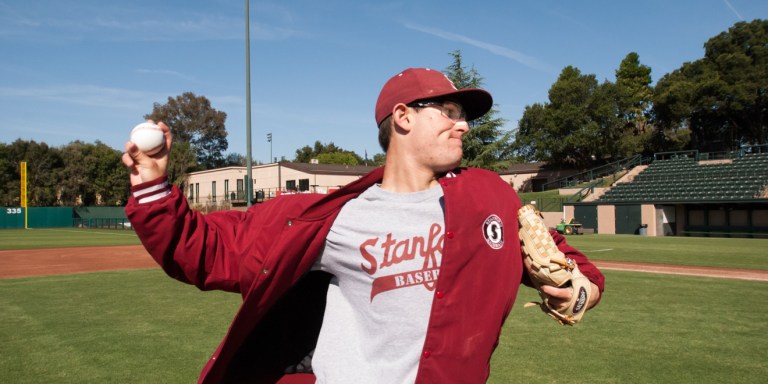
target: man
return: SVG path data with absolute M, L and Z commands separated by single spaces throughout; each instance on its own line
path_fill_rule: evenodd
M 226 211 L 203 215 L 191 210 L 180 190 L 167 184 L 166 170 L 171 139 L 168 127 L 160 124 L 166 135 L 166 149 L 149 158 L 130 142 L 122 159 L 131 170 L 132 195 L 126 211 L 145 247 L 170 276 L 203 289 L 218 289 L 242 293 L 243 303 L 227 335 L 202 371 L 199 383 L 260 383 L 289 382 L 348 383 L 485 383 L 490 371 L 489 362 L 524 275 L 516 215 L 521 203 L 513 189 L 494 173 L 479 169 L 460 169 L 463 136 L 469 129 L 468 122 L 486 113 L 492 106 L 491 94 L 481 89 L 458 89 L 439 71 L 420 68 L 405 70 L 388 81 L 381 90 L 375 110 L 380 142 L 387 155 L 385 165 L 330 195 L 298 195 L 281 197 L 250 208 L 247 212 Z M 597 303 L 604 285 L 602 274 L 559 235 L 553 234 L 560 250 L 575 261 L 592 283 L 591 307 Z M 556 302 L 570 298 L 571 289 L 542 287 Z M 315 375 L 286 374 L 305 371 Z

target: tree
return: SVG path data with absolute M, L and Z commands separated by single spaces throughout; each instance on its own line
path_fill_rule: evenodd
M 512 132 L 503 132 L 501 128 L 505 122 L 502 118 L 496 116 L 499 112 L 493 107 L 487 114 L 469 123 L 471 128 L 463 137 L 463 155 L 462 166 L 478 167 L 493 170 L 498 170 L 506 168 L 510 165 L 512 152 L 510 143 Z M 474 67 L 466 69 L 463 65 L 461 52 L 458 50 L 450 53 L 454 62 L 445 69 L 446 76 L 451 79 L 457 88 L 481 88 L 484 81 Z
M 548 140 L 550 136 L 544 128 L 553 125 L 547 121 L 548 117 L 546 104 L 536 103 L 525 107 L 523 114 L 518 123 L 518 128 L 513 146 L 518 156 L 527 162 L 544 161 L 552 159 L 551 145 Z
M 87 144 L 80 141 L 76 141 L 59 148 L 53 148 L 44 143 L 19 139 L 10 145 L 0 144 L 0 201 L 0 205 L 14 206 L 19 204 L 20 190 L 19 162 L 27 161 L 27 194 L 29 206 L 86 205 L 122 205 L 127 201 L 129 190 L 128 171 L 121 161 L 122 153 L 98 141 L 94 144 Z
M 86 159 L 89 155 L 90 149 L 86 143 L 79 141 L 75 141 L 62 148 L 61 154 L 65 165 L 62 171 L 62 178 L 60 188 L 60 199 L 64 205 L 89 205 L 95 201 L 95 197 L 89 187 L 91 185 L 89 177 L 90 171 Z
M 551 134 L 549 142 L 552 149 L 552 162 L 577 167 L 583 167 L 591 162 L 590 160 L 594 154 L 593 146 L 599 138 L 599 127 L 589 116 L 590 99 L 598 87 L 598 83 L 594 75 L 582 75 L 577 68 L 569 66 L 562 71 L 560 76 L 549 92 L 550 108 L 548 108 L 552 125 L 548 130 Z
M 59 149 L 63 165 L 59 173 L 60 177 L 57 188 L 61 205 L 123 205 L 127 201 L 129 190 L 128 171 L 121 161 L 122 152 L 116 150 L 98 141 L 94 144 L 75 141 Z
M 27 161 L 27 205 L 33 206 L 55 200 L 55 194 L 47 193 L 55 183 L 47 181 L 48 175 L 46 171 L 55 172 L 61 163 L 53 150 L 43 143 L 30 142 L 19 139 L 8 145 L 0 144 L 0 195 L 0 205 L 11 207 L 21 205 L 21 161 Z
M 650 152 L 650 140 L 653 134 L 654 128 L 650 122 L 651 116 L 653 89 L 650 85 L 652 81 L 650 67 L 640 64 L 639 55 L 632 51 L 622 61 L 616 73 L 615 96 L 617 100 L 618 116 L 624 124 L 618 137 L 611 138 L 618 141 L 618 156 L 627 157 L 644 152 Z
M 189 173 L 195 171 L 197 167 L 196 153 L 190 142 L 174 142 L 171 147 L 170 158 L 167 171 L 169 182 L 183 189 Z
M 169 97 L 166 104 L 155 103 L 151 114 L 144 116 L 148 119 L 165 122 L 171 129 L 174 139 L 174 145 L 178 143 L 189 143 L 196 156 L 196 163 L 203 169 L 210 169 L 222 166 L 225 162 L 223 153 L 228 149 L 227 134 L 225 127 L 226 114 L 211 107 L 210 101 L 203 96 L 197 96 L 191 92 L 186 92 L 174 98 Z M 192 168 L 194 164 L 186 163 L 178 168 Z M 176 161 L 173 157 L 171 161 Z
M 225 158 L 224 162 L 224 166 L 246 166 L 246 159 L 244 155 L 237 153 L 229 153 Z
M 739 22 L 728 30 L 710 39 L 704 44 L 705 52 L 704 58 L 688 63 L 659 80 L 655 91 L 654 108 L 657 124 L 663 129 L 663 137 L 655 139 L 658 144 L 670 145 L 668 138 L 690 138 L 689 148 L 710 151 L 735 149 L 742 144 L 760 144 L 768 141 L 768 20 L 755 20 L 751 22 Z
M 3 174 L 0 195 L 3 204 L 10 206 L 18 206 L 20 202 L 20 162 L 27 161 L 27 197 L 29 206 L 48 206 L 57 204 L 57 193 L 60 182 L 60 174 L 63 164 L 59 150 L 50 147 L 46 144 L 18 139 L 11 144 L 4 147 L 0 162 L 0 170 Z
M 10 150 L 9 146 L 3 143 L 0 143 L 0 206 L 8 207 L 17 206 L 19 205 L 19 198 L 14 193 L 13 191 L 19 184 L 13 184 L 18 182 L 18 177 L 13 177 L 16 172 L 15 165 L 16 159 L 12 158 L 10 154 Z
M 371 160 L 368 165 L 375 166 L 382 166 L 385 164 L 386 160 L 386 155 L 383 153 L 376 153 Z
M 128 199 L 130 184 L 128 180 L 128 170 L 121 162 L 122 153 L 98 141 L 94 144 L 87 144 L 80 141 L 75 141 L 58 148 L 53 148 L 44 143 L 19 139 L 9 145 L 0 144 L 0 205 L 17 206 L 20 202 L 20 162 L 25 161 L 27 165 L 27 202 L 30 207 L 70 205 L 123 205 Z
M 520 121 L 515 143 L 516 153 L 528 161 L 545 161 L 556 165 L 573 167 L 583 169 L 612 158 L 618 153 L 616 139 L 621 127 L 621 123 L 617 116 L 615 89 L 612 83 L 606 82 L 599 84 L 594 75 L 584 75 L 576 67 L 568 66 L 562 70 L 560 75 L 549 91 L 549 104 L 536 104 L 526 108 Z
M 98 141 L 92 146 L 90 156 L 85 160 L 91 163 L 89 178 L 93 192 L 97 198 L 97 203 L 101 205 L 108 205 L 112 206 L 123 205 L 127 201 L 130 188 L 128 169 L 121 162 L 122 152 L 116 150 Z
M 364 160 L 354 152 L 346 150 L 337 146 L 332 142 L 325 144 L 321 143 L 319 140 L 315 142 L 313 147 L 308 146 L 308 145 L 296 150 L 295 162 L 304 163 L 309 163 L 311 160 L 316 159 L 321 163 L 326 164 L 339 164 L 354 165 L 361 164 Z
M 333 152 L 331 153 L 322 153 L 317 156 L 318 162 L 321 164 L 333 164 L 354 165 L 358 165 L 359 162 L 355 155 L 349 152 Z

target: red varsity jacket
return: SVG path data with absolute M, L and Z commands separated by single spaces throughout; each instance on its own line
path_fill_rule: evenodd
M 321 326 L 329 277 L 326 273 L 308 271 L 321 251 L 330 228 L 343 204 L 382 179 L 383 168 L 379 168 L 330 195 L 301 194 L 281 197 L 251 207 L 247 212 L 223 211 L 204 215 L 190 209 L 182 192 L 161 179 L 136 186 L 125 210 L 143 244 L 168 275 L 204 290 L 216 289 L 241 293 L 243 302 L 227 334 L 202 371 L 198 383 L 272 383 L 305 378 L 312 382 L 312 375 L 284 375 L 285 368 L 295 364 L 314 348 Z M 416 383 L 482 383 L 489 377 L 491 356 L 498 342 L 502 326 L 512 307 L 523 275 L 523 266 L 518 234 L 517 211 L 522 204 L 514 190 L 493 172 L 473 168 L 457 170 L 438 180 L 444 191 L 445 213 L 445 239 L 441 266 Z M 603 275 L 584 255 L 567 244 L 563 237 L 553 232 L 559 249 L 577 262 L 582 272 L 603 291 Z M 490 234 L 489 225 L 501 233 Z

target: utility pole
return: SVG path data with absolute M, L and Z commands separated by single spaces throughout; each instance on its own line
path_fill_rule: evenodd
M 270 159 L 269 157 L 270 163 L 273 159 L 272 154 L 272 133 L 268 133 L 267 135 L 267 139 L 270 144 Z
M 250 17 L 249 8 L 249 0 L 245 0 L 245 10 L 246 26 L 245 30 L 246 34 L 246 45 L 245 49 L 246 57 L 246 137 L 246 174 L 246 179 L 245 186 L 247 202 L 247 208 L 252 205 L 253 190 L 252 167 L 252 154 L 251 131 L 251 111 L 250 88 L 250 44 L 249 21 Z

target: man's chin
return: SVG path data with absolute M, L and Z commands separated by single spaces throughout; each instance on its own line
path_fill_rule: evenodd
M 448 163 L 440 167 L 437 171 L 440 173 L 448 172 L 454 170 L 460 166 L 461 164 L 461 160 L 460 158 L 457 162 Z

